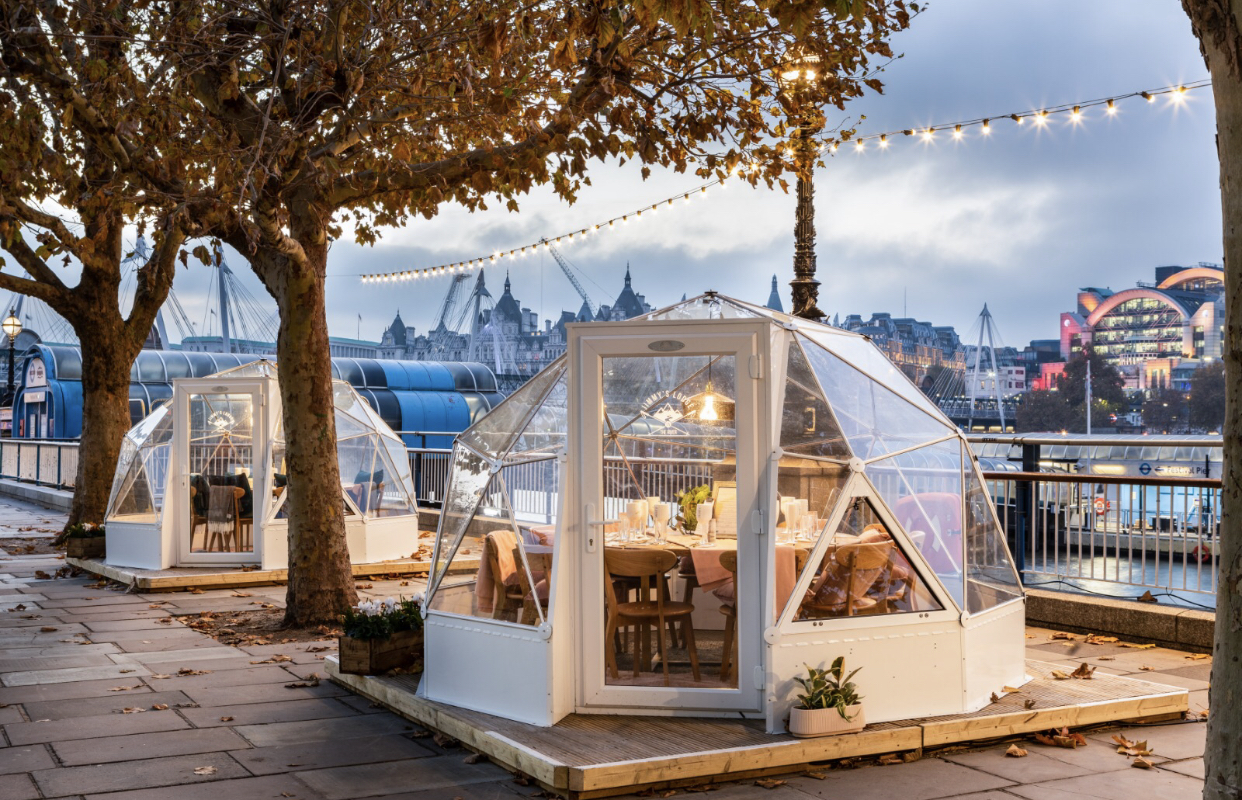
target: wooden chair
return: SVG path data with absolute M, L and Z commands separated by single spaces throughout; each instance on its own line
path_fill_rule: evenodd
M 538 621 L 535 602 L 539 603 L 546 620 L 550 598 L 537 596 L 541 583 L 546 591 L 550 587 L 552 560 L 552 553 L 527 553 L 526 558 L 532 579 L 537 583 L 532 587 L 525 571 L 521 567 L 521 553 L 519 547 L 513 547 L 514 562 L 517 567 L 518 579 L 523 598 L 521 624 L 535 626 Z
M 516 536 L 512 531 L 502 529 L 489 532 L 484 539 L 484 554 L 488 562 L 493 588 L 493 605 L 492 618 L 516 621 L 523 604 L 525 595 L 519 582 L 520 569 L 510 566 L 515 564 L 520 565 L 520 560 L 506 564 L 502 562 L 500 554 L 511 555 L 516 547 Z
M 666 550 L 629 550 L 605 548 L 604 560 L 608 578 L 605 582 L 607 616 L 605 642 L 613 641 L 619 627 L 632 625 L 639 631 L 634 644 L 634 676 L 638 677 L 642 663 L 649 663 L 648 640 L 644 629 L 654 623 L 665 686 L 671 685 L 665 639 L 669 621 L 681 619 L 689 622 L 694 609 L 693 604 L 668 600 L 667 573 L 677 565 L 677 556 Z M 613 578 L 636 578 L 641 581 L 637 601 L 619 602 L 614 587 Z M 687 647 L 695 682 L 701 680 L 693 629 L 691 624 L 686 627 Z M 609 647 L 606 655 L 607 665 L 614 680 L 619 679 L 615 650 Z
M 802 608 L 808 616 L 852 616 L 862 613 L 873 613 L 887 611 L 887 601 L 882 605 L 876 600 L 868 596 L 868 592 L 887 572 L 893 545 L 891 541 L 843 545 L 827 553 L 819 576 L 808 592 Z

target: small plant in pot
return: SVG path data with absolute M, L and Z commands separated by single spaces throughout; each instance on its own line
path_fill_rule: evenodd
M 844 656 L 836 658 L 828 669 L 819 669 L 806 664 L 808 675 L 804 678 L 800 677 L 794 678 L 805 692 L 798 695 L 798 701 L 790 711 L 789 730 L 795 736 L 805 738 L 834 735 L 862 730 L 866 725 L 860 696 L 852 679 L 859 669 L 845 675 Z
M 398 670 L 409 673 L 421 672 L 423 660 L 423 639 L 422 596 L 418 595 L 411 599 L 397 599 L 373 600 L 361 602 L 342 616 L 343 634 L 339 639 L 339 663 L 341 672 L 350 674 L 373 675 Z
M 105 529 L 103 525 L 88 523 L 75 523 L 64 530 L 67 557 L 83 559 L 103 558 L 105 554 Z

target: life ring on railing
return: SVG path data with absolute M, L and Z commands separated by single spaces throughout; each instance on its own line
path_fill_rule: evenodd
M 1213 552 L 1202 544 L 1198 545 L 1190 551 L 1190 555 L 1201 563 L 1207 563 L 1211 561 L 1213 557 Z
M 1097 497 L 1094 501 L 1094 507 L 1096 515 L 1104 515 L 1111 507 L 1111 502 L 1103 497 Z

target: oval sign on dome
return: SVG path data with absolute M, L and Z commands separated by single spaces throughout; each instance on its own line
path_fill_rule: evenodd
M 685 346 L 683 342 L 675 340 L 658 340 L 648 344 L 648 349 L 657 352 L 673 352 L 681 350 Z

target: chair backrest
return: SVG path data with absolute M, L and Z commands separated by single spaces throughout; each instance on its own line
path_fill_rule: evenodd
M 721 567 L 731 573 L 736 579 L 737 567 L 737 552 L 734 550 L 728 550 L 721 553 L 720 561 Z
M 498 529 L 486 534 L 484 541 L 484 549 L 494 583 L 503 584 L 517 573 L 521 571 L 515 566 L 521 562 L 512 558 L 516 545 L 516 537 L 512 531 L 504 529 Z M 501 559 L 502 553 L 510 557 Z
M 664 574 L 673 568 L 679 559 L 672 552 L 660 549 L 642 550 L 631 550 L 605 547 L 605 567 L 607 572 L 614 577 L 647 577 Z

